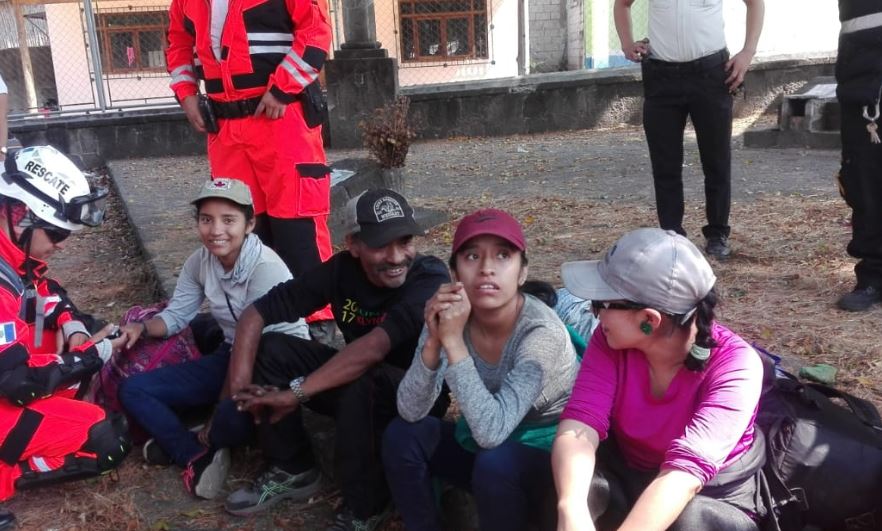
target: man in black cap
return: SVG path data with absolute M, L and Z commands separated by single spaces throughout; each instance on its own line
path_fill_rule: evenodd
M 397 415 L 396 396 L 398 385 L 411 362 L 423 323 L 424 305 L 442 283 L 449 282 L 448 270 L 438 258 L 416 254 L 414 236 L 422 233 L 405 198 L 390 190 L 371 190 L 350 201 L 347 207 L 346 249 L 295 280 L 278 285 L 242 313 L 237 326 L 229 370 L 228 389 L 240 412 L 253 415 L 268 468 L 251 487 L 232 492 L 224 507 L 233 514 L 244 515 L 259 511 L 284 499 L 305 500 L 317 491 L 320 481 L 309 439 L 302 423 L 300 404 L 336 419 L 335 467 L 346 507 L 329 529 L 377 529 L 386 517 L 389 498 L 378 450 L 383 429 Z M 347 345 L 339 352 L 318 342 L 286 336 L 260 338 L 262 328 L 273 323 L 294 321 L 329 303 Z M 435 407 L 443 415 L 447 400 Z

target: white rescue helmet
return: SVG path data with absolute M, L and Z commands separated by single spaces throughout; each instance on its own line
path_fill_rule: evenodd
M 92 191 L 82 171 L 68 158 L 52 146 L 34 146 L 17 151 L 6 158 L 4 171 L 0 180 L 0 195 L 16 199 L 24 203 L 34 216 L 52 225 L 72 231 L 77 231 L 86 226 L 99 226 L 103 220 L 105 204 L 108 190 L 100 187 Z

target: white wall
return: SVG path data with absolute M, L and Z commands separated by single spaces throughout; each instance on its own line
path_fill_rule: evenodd
M 94 94 L 95 88 L 91 79 L 90 68 L 91 63 L 78 3 L 46 4 L 46 16 L 55 73 L 59 103 L 65 111 L 79 107 L 91 108 L 97 104 L 97 98 Z M 167 75 L 156 76 L 152 72 L 149 77 L 105 75 L 104 91 L 109 105 L 119 106 L 145 104 L 145 98 L 149 103 L 166 102 L 170 103 L 174 102 L 172 90 L 168 87 L 169 79 Z M 130 1 L 102 1 L 96 8 L 115 8 L 133 6 L 157 6 L 157 2 L 150 0 Z
M 835 54 L 839 30 L 838 3 L 832 0 L 766 0 L 764 25 L 757 52 L 757 57 L 765 57 L 786 54 L 815 54 L 828 53 Z M 735 0 L 726 0 L 724 4 L 727 42 L 730 50 L 733 54 L 742 48 L 744 43 L 746 8 L 743 2 Z

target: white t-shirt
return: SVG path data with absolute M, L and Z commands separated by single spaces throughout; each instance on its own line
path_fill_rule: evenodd
M 726 47 L 723 13 L 723 0 L 649 0 L 649 45 L 654 58 L 665 61 L 676 62 L 691 61 L 709 55 Z
M 2 77 L 2 75 L 0 75 L 0 94 L 7 94 L 8 92 L 7 86 L 4 81 Z

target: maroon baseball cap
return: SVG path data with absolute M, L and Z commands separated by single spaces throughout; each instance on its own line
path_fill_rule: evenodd
M 507 241 L 520 251 L 525 251 L 526 247 L 524 235 L 520 224 L 516 219 L 506 212 L 498 209 L 482 209 L 466 216 L 459 222 L 454 235 L 452 249 L 452 253 L 456 254 L 462 245 L 472 238 L 483 235 L 491 235 L 499 237 Z

